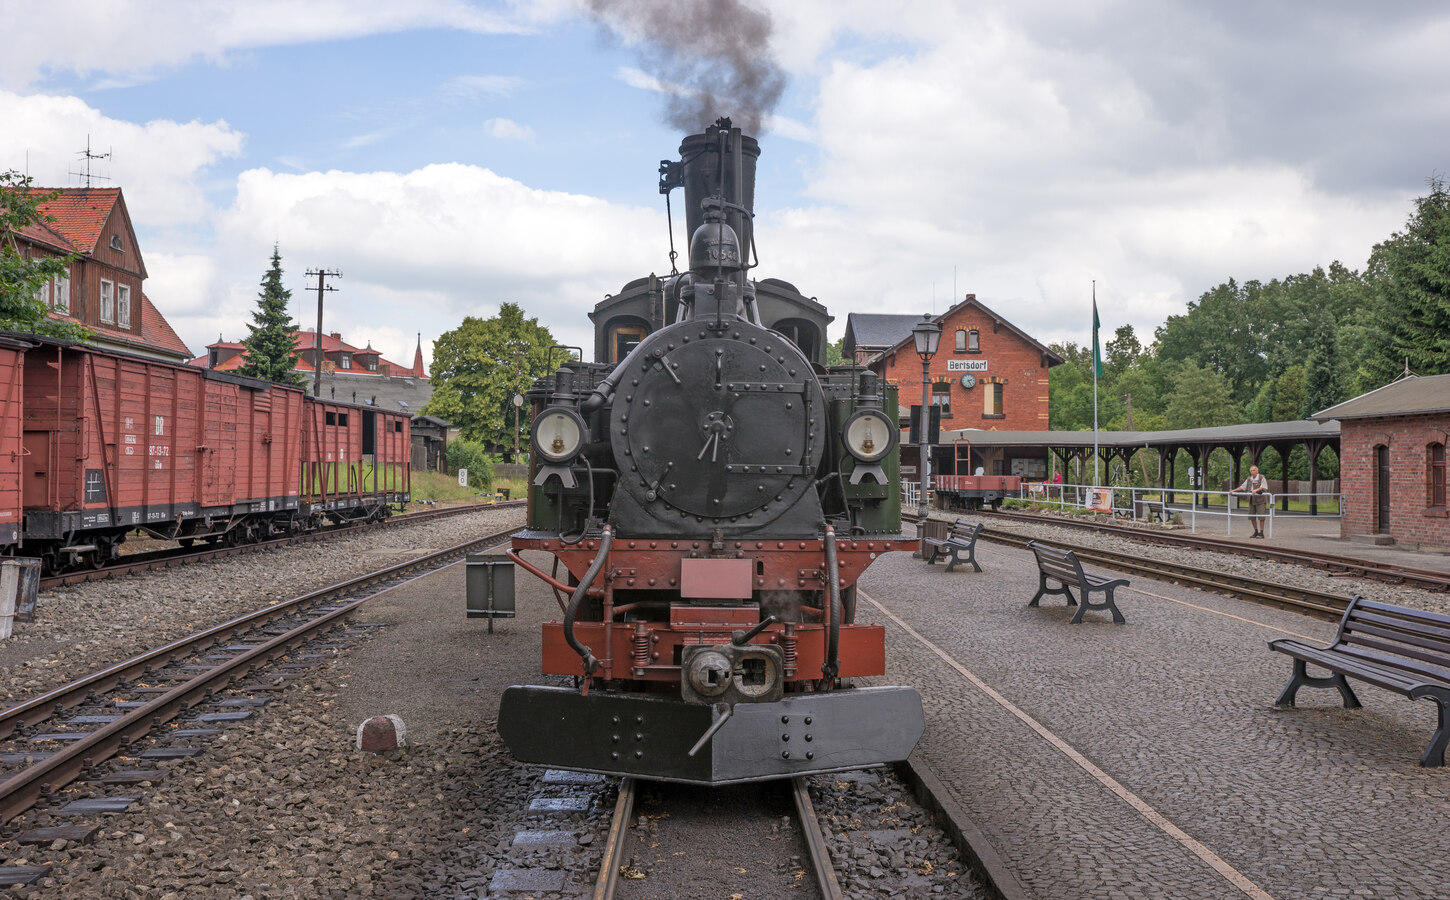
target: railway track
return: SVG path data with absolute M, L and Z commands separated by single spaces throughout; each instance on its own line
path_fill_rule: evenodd
M 1051 545 L 1073 551 L 1082 563 L 1097 565 L 1120 572 L 1135 574 L 1159 580 L 1165 580 L 1285 609 L 1291 609 L 1329 619 L 1338 619 L 1347 607 L 1351 597 L 1229 573 L 1214 568 L 1202 567 L 1051 539 Z M 984 527 L 980 539 L 1024 549 L 1031 538 L 1000 529 Z M 1201 547 L 1221 552 L 1240 552 L 1243 548 L 1229 542 L 1217 542 L 1223 546 Z M 1116 529 L 1129 539 L 1138 537 L 1136 529 Z M 1057 520 L 1038 517 L 1041 524 L 1058 524 Z
M 1246 545 L 1238 542 L 1207 537 L 1159 532 L 1139 528 L 1022 513 L 991 512 L 984 510 L 976 513 L 982 517 L 1049 525 L 1080 530 L 1108 533 L 1136 540 L 1173 546 L 1233 553 L 1259 559 L 1296 564 L 1325 570 L 1334 575 L 1354 576 L 1440 592 L 1450 590 L 1450 575 L 1438 571 L 1349 559 L 1334 554 L 1305 550 Z
M 593 894 L 593 900 L 613 900 L 622 878 L 629 872 L 626 865 L 629 847 L 628 838 L 638 797 L 639 779 L 625 776 L 621 781 L 601 863 L 599 875 Z M 819 894 L 825 900 L 842 900 L 844 895 L 828 850 L 827 842 L 809 795 L 807 778 L 797 777 L 788 781 L 795 812 L 795 821 L 805 844 Z
M 165 726 L 338 624 L 373 596 L 455 561 L 472 551 L 497 544 L 518 529 L 509 529 L 484 536 L 261 609 L 90 674 L 0 712 L 0 740 L 32 746 L 36 741 L 61 747 L 52 753 L 38 750 L 2 754 L 6 763 L 24 766 L 0 782 L 0 823 L 6 823 L 76 780 L 91 778 L 103 763 L 148 738 L 177 734 Z M 33 735 L 33 728 L 43 722 L 56 729 L 46 735 Z M 225 713 L 206 721 L 224 721 Z
M 43 577 L 40 581 L 40 590 L 71 584 L 103 580 L 133 573 L 187 565 L 205 560 L 272 550 L 287 546 L 324 540 L 340 535 L 355 533 L 357 529 L 418 523 L 476 512 L 482 509 L 521 507 L 526 504 L 526 500 L 513 500 L 490 505 L 457 506 L 406 514 L 373 522 L 335 526 L 321 531 L 232 546 L 209 546 L 202 549 L 178 548 L 123 556 L 112 564 L 98 569 L 80 569 Z

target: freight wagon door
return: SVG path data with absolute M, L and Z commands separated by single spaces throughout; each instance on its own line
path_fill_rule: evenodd
M 202 484 L 202 501 L 204 506 L 232 505 L 234 501 L 236 454 L 237 393 L 232 390 L 219 390 L 212 395 L 209 413 L 214 417 L 208 428 L 208 450 L 202 456 L 203 475 Z
M 26 431 L 23 436 L 24 455 L 23 478 L 23 507 L 28 508 L 50 506 L 50 452 L 51 436 L 50 432 L 34 431 Z

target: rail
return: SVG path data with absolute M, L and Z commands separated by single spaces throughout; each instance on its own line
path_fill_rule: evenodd
M 383 590 L 366 596 L 351 598 L 300 625 L 214 667 L 90 733 L 0 783 L 0 824 L 8 821 L 145 735 L 316 633 L 326 629 Z M 93 691 L 108 690 L 143 675 L 148 668 L 183 654 L 209 648 L 237 630 L 279 618 L 283 614 L 301 612 L 317 603 L 390 579 L 407 580 L 420 570 L 434 569 L 479 547 L 495 545 L 518 529 L 514 528 L 487 535 L 273 605 L 120 663 L 0 712 L 0 734 L 13 735 L 23 724 L 31 724 L 87 702 Z

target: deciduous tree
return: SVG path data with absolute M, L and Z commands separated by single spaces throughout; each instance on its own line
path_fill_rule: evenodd
M 511 402 L 512 395 L 530 386 L 535 379 L 549 373 L 549 348 L 556 343 L 551 333 L 534 318 L 527 318 L 517 303 L 504 302 L 496 316 L 488 319 L 469 317 L 435 342 L 431 373 L 433 392 L 422 413 L 448 420 L 460 428 L 465 439 L 511 448 L 516 411 Z M 525 450 L 529 434 L 528 407 L 523 408 L 520 424 L 520 448 Z M 562 358 L 556 353 L 553 365 L 557 366 Z

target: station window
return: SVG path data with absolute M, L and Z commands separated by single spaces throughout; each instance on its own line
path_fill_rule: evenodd
M 1003 417 L 1003 385 L 999 383 L 989 383 L 984 385 L 984 417 Z
M 110 281 L 101 280 L 100 285 L 100 320 L 104 323 L 114 323 L 115 317 L 114 284 Z
M 116 290 L 118 325 L 129 328 L 131 323 L 131 311 L 130 290 L 129 286 L 117 283 Z
M 956 352 L 966 352 L 967 348 L 967 333 L 965 329 L 958 329 L 955 333 L 955 348 Z
M 63 275 L 56 278 L 53 285 L 53 306 L 59 313 L 70 313 L 70 279 L 68 275 Z
M 968 352 L 980 352 L 979 330 L 973 329 L 968 332 L 968 341 L 967 348 Z
M 935 383 L 931 385 L 931 400 L 932 404 L 941 408 L 941 415 L 946 416 L 951 416 L 951 382 Z
M 1446 504 L 1446 472 L 1445 445 L 1441 443 L 1431 443 L 1428 448 L 1427 458 L 1428 468 L 1427 477 L 1429 506 L 1443 508 Z

